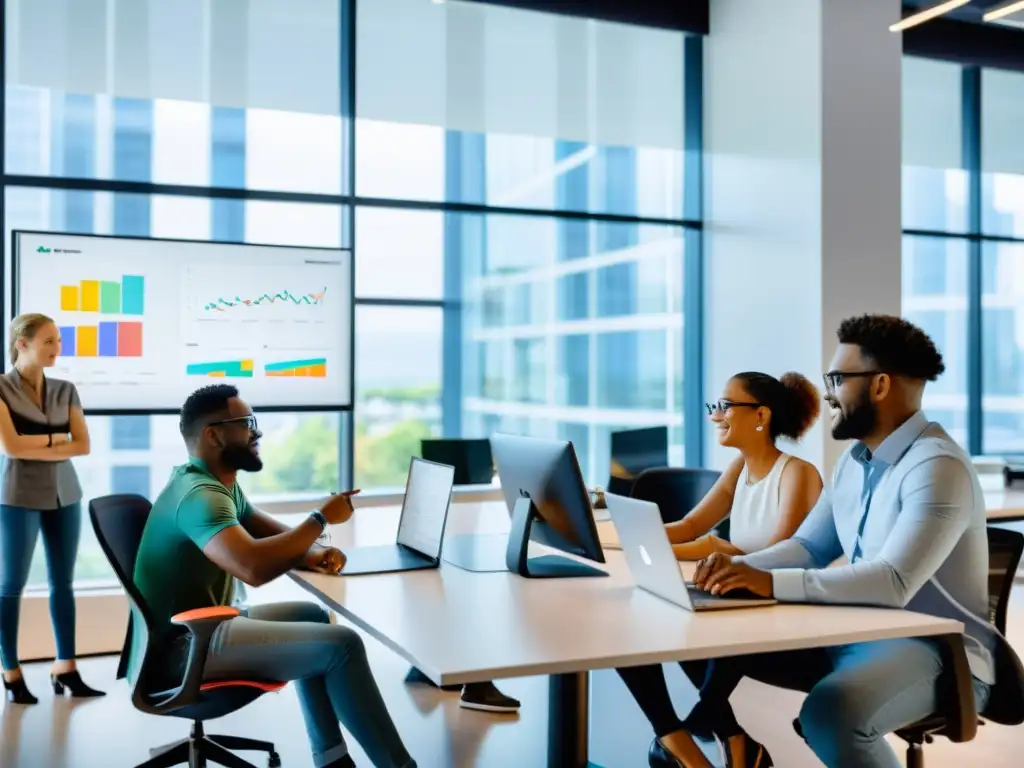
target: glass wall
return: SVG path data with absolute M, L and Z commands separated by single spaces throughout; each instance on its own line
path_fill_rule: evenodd
M 904 313 L 927 330 L 945 354 L 948 371 L 938 384 L 929 388 L 926 406 L 930 415 L 942 423 L 973 454 L 1024 454 L 1024 150 L 1019 139 L 1024 119 L 1024 74 L 909 58 L 904 61 L 904 208 L 903 293 Z
M 688 104 L 699 103 L 699 87 L 686 77 L 686 47 L 700 42 L 679 33 L 479 4 L 384 0 L 360 4 L 356 18 L 347 0 L 302 0 L 302 13 L 285 0 L 213 5 L 197 0 L 151 0 L 147 3 L 2 0 L 7 17 L 2 181 L 5 276 L 10 275 L 10 231 L 17 229 L 353 248 L 356 273 L 355 413 L 262 414 L 264 471 L 241 480 L 257 502 L 355 487 L 399 487 L 424 435 L 485 436 L 499 430 L 571 439 L 591 483 L 607 480 L 610 430 L 663 423 L 671 428 L 674 463 L 683 462 L 683 379 L 700 380 L 683 362 L 696 323 L 685 324 L 684 281 L 694 251 L 696 198 L 686 162 L 700 147 L 684 145 Z M 156 495 L 185 453 L 174 416 L 91 416 L 92 454 L 76 461 L 88 498 L 117 491 Z M 77 577 L 84 583 L 111 576 L 87 525 Z M 44 580 L 43 558 L 36 557 L 32 581 Z

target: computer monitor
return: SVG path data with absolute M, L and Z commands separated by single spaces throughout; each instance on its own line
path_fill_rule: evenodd
M 623 496 L 630 496 L 634 479 L 644 470 L 668 466 L 668 446 L 669 434 L 666 425 L 646 428 L 619 431 L 611 433 L 611 471 L 607 489 L 611 493 Z
M 455 467 L 455 485 L 488 485 L 493 482 L 494 472 L 494 464 L 489 439 L 421 439 L 421 454 L 424 459 Z
M 606 562 L 599 539 L 589 495 L 571 442 L 496 434 L 491 440 L 503 494 L 512 519 L 506 551 L 507 570 L 522 576 L 544 578 L 565 577 L 608 576 L 606 572 L 573 559 L 557 555 L 528 556 L 529 541 L 535 542 L 600 563 Z

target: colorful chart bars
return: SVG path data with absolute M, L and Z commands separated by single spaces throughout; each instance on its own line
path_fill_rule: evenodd
M 192 376 L 225 377 L 234 377 L 251 378 L 254 374 L 254 362 L 252 359 L 202 363 L 187 364 L 186 374 Z
M 269 377 L 311 377 L 322 378 L 327 376 L 326 369 L 327 361 L 325 357 L 309 359 L 277 362 L 265 364 L 264 368 L 265 374 Z
M 60 328 L 62 343 L 62 355 L 70 357 L 141 357 L 143 353 L 143 324 L 139 322 L 101 322 L 96 325 L 64 326 Z
M 108 314 L 144 315 L 144 277 L 124 275 L 120 283 L 115 281 L 83 280 L 77 285 L 62 285 L 60 289 L 60 307 L 62 311 L 72 311 L 93 312 Z
M 321 291 L 312 292 L 301 295 L 295 295 L 285 290 L 273 294 L 264 293 L 254 298 L 242 298 L 237 296 L 232 299 L 221 297 L 204 305 L 204 310 L 222 312 L 232 308 L 241 307 L 253 307 L 281 302 L 290 302 L 296 305 L 319 305 L 323 303 L 327 289 L 325 286 Z

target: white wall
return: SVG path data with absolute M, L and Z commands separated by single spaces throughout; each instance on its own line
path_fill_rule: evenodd
M 711 32 L 705 47 L 705 334 L 705 385 L 709 399 L 715 397 L 729 376 L 741 370 L 760 370 L 776 375 L 795 369 L 819 383 L 835 347 L 835 330 L 841 318 L 866 311 L 900 313 L 901 42 L 886 27 L 901 14 L 899 0 L 788 0 L 784 3 L 715 0 L 711 4 Z M 799 447 L 786 447 L 821 466 L 827 476 L 843 447 L 833 442 L 820 422 Z M 730 457 L 708 433 L 708 464 L 721 468 Z

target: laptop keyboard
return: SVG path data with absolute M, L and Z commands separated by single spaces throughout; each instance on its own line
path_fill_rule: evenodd
M 706 603 L 735 600 L 765 600 L 765 598 L 746 589 L 735 589 L 724 595 L 716 595 L 701 589 L 690 583 L 687 583 L 687 587 L 690 598 L 695 604 L 700 603 Z

